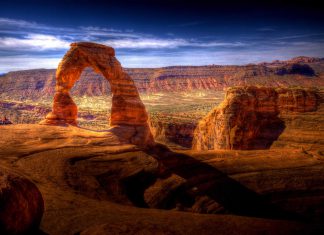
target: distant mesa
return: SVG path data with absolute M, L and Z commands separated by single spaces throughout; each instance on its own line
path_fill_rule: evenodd
M 293 63 L 314 63 L 324 61 L 324 58 L 313 57 L 303 56 L 297 56 L 299 57 L 295 57 L 289 60 L 288 61 L 288 62 Z
M 60 63 L 56 72 L 56 86 L 52 110 L 41 123 L 49 125 L 77 125 L 77 107 L 69 93 L 77 80 L 79 79 L 82 72 L 86 67 L 92 67 L 94 71 L 103 75 L 106 80 L 110 83 L 112 95 L 112 104 L 110 122 L 110 126 L 115 127 L 121 126 L 128 127 L 133 130 L 135 136 L 130 137 L 130 142 L 134 144 L 144 144 L 153 142 L 153 138 L 148 125 L 148 115 L 144 105 L 141 100 L 137 89 L 134 82 L 128 74 L 124 72 L 119 62 L 116 58 L 114 49 L 110 47 L 99 44 L 88 42 L 79 42 L 77 43 L 72 43 L 70 49 L 65 55 Z
M 288 60 L 275 60 L 271 62 L 263 62 L 258 64 L 260 65 L 264 64 L 265 65 L 284 64 L 292 64 L 297 63 L 304 64 L 315 63 L 319 63 L 324 61 L 324 58 L 315 57 L 303 56 L 297 56 L 299 57 L 295 57 Z

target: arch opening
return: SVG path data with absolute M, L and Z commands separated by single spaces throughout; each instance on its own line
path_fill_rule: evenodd
M 70 92 L 71 96 L 78 108 L 78 112 L 77 123 L 80 128 L 84 128 L 89 130 L 100 131 L 104 131 L 109 129 L 110 127 L 109 123 L 112 103 L 112 97 L 110 85 L 106 78 L 104 78 L 102 74 L 96 72 L 90 67 L 86 67 L 82 72 L 80 77 L 72 88 Z

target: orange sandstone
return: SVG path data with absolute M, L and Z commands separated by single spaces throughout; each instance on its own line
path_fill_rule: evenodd
M 251 149 L 268 149 L 277 138 L 278 138 L 285 128 L 285 123 L 278 114 L 290 112 L 305 112 L 316 111 L 318 103 L 318 96 L 316 91 L 310 89 L 294 88 L 290 89 L 286 88 L 271 88 L 263 87 L 259 88 L 255 87 L 235 87 L 228 90 L 225 99 L 221 105 L 213 110 L 204 118 L 199 122 L 194 132 L 193 145 L 193 149 L 198 150 L 227 149 L 240 149 L 244 150 Z
M 77 107 L 69 93 L 71 89 L 79 78 L 83 70 L 87 67 L 92 67 L 97 73 L 101 73 L 110 83 L 112 95 L 112 104 L 110 122 L 110 126 L 128 126 L 133 127 L 134 131 L 137 136 L 132 142 L 143 143 L 147 141 L 152 142 L 152 137 L 147 123 L 148 117 L 145 107 L 141 100 L 137 89 L 133 81 L 128 74 L 124 72 L 119 62 L 116 58 L 114 49 L 110 47 L 94 43 L 86 42 L 80 42 L 76 43 L 72 43 L 70 49 L 65 55 L 58 67 L 56 74 L 56 85 L 53 106 L 52 110 L 40 124 L 59 125 L 64 125 L 66 124 L 77 125 Z

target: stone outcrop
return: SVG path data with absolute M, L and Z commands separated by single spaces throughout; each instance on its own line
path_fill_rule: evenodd
M 173 143 L 180 146 L 187 148 L 191 148 L 192 144 L 193 135 L 196 125 L 197 124 L 193 122 L 177 123 L 173 123 L 150 119 L 149 123 L 150 127 L 151 130 L 155 140 L 164 143 Z
M 318 100 L 318 96 L 316 90 L 297 88 L 288 89 L 284 88 L 269 88 L 263 87 L 259 88 L 255 87 L 239 87 L 235 88 L 230 88 L 227 92 L 225 99 L 221 105 L 213 110 L 204 118 L 199 123 L 194 133 L 193 149 L 198 150 L 229 149 L 240 149 L 244 150 L 251 149 L 267 149 L 279 136 L 285 128 L 285 122 L 280 118 L 280 114 L 290 112 L 309 112 L 317 110 Z
M 42 196 L 39 190 L 32 182 L 5 169 L 0 168 L 0 234 L 29 234 L 28 232 L 36 231 L 37 230 L 44 212 L 44 204 Z
M 176 152 L 159 145 L 144 151 L 132 145 L 108 145 L 99 138 L 100 131 L 91 137 L 89 131 L 72 126 L 66 127 L 42 125 L 25 125 L 4 126 L 0 128 L 0 164 L 16 171 L 22 172 L 40 186 L 44 197 L 46 208 L 41 227 L 44 234 L 62 234 L 66 235 L 83 234 L 157 234 L 157 230 L 164 234 L 282 234 L 316 234 L 316 226 L 308 221 L 323 221 L 324 216 L 323 197 L 323 185 L 324 179 L 322 146 L 309 152 L 286 148 L 254 151 L 218 151 L 207 152 L 185 151 Z M 289 213 L 297 213 L 306 218 L 288 226 L 286 219 L 292 220 L 296 217 L 289 217 Z M 213 215 L 199 215 L 190 212 L 209 213 Z M 318 120 L 319 128 L 323 129 L 323 122 Z M 162 208 L 165 210 L 149 209 L 146 207 Z M 323 134 L 317 137 L 323 142 Z M 69 138 L 69 134 L 74 134 L 73 138 Z M 275 212 L 269 208 L 278 208 Z M 263 220 L 259 217 L 272 219 Z M 277 227 L 272 224 L 278 222 Z M 312 114 L 316 112 L 302 114 Z
M 4 116 L 1 120 L 0 118 L 0 125 L 8 125 L 13 124 L 8 118 Z
M 69 124 L 77 126 L 77 107 L 70 95 L 70 91 L 78 79 L 85 68 L 91 66 L 97 73 L 101 73 L 108 81 L 110 85 L 112 94 L 112 104 L 110 120 L 110 126 L 135 126 L 134 134 L 141 137 L 131 142 L 136 144 L 139 143 L 152 142 L 151 134 L 147 122 L 148 116 L 133 80 L 124 71 L 115 56 L 115 52 L 113 48 L 95 43 L 84 42 L 72 43 L 70 49 L 65 55 L 60 63 L 56 72 L 56 86 L 52 110 L 40 124 L 61 125 Z

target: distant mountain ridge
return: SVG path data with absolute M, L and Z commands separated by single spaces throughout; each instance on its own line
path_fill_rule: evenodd
M 302 56 L 285 61 L 279 61 L 267 62 L 256 64 L 240 65 L 217 65 L 195 66 L 174 66 L 158 68 L 125 68 L 126 71 L 133 79 L 140 93 L 167 92 L 184 92 L 194 90 L 222 90 L 228 87 L 248 85 L 257 85 L 279 87 L 301 86 L 305 87 L 320 86 L 324 86 L 324 58 L 318 58 Z M 51 96 L 54 94 L 55 78 L 55 69 L 34 69 L 20 71 L 10 72 L 0 77 L 0 97 L 9 97 L 37 99 L 46 96 Z M 86 68 L 79 79 L 76 83 L 72 91 L 72 95 L 77 96 L 98 96 L 110 94 L 110 87 L 108 83 L 100 74 L 96 74 L 92 69 Z
M 295 57 L 289 60 L 283 61 L 277 60 L 270 63 L 271 64 L 280 62 L 287 63 L 308 63 L 323 62 L 324 60 L 324 58 L 313 57 L 303 56 L 297 56 L 299 57 Z

